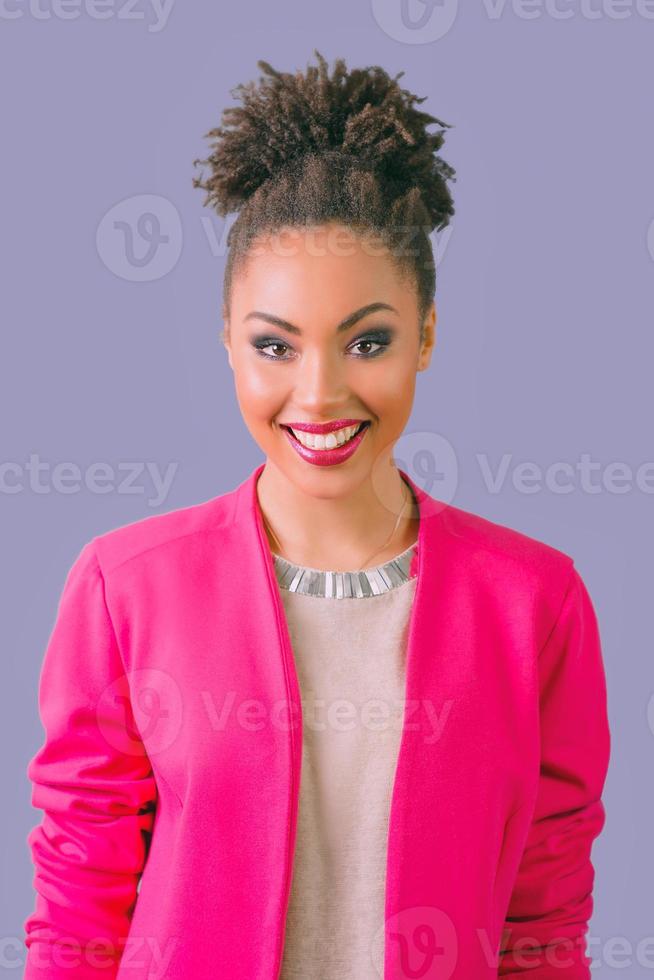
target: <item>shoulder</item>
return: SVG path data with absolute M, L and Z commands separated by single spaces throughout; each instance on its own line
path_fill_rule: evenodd
M 448 504 L 444 509 L 442 517 L 445 529 L 459 544 L 471 554 L 477 554 L 492 562 L 506 563 L 510 566 L 516 564 L 526 569 L 543 567 L 548 569 L 554 567 L 568 568 L 574 560 L 568 553 L 536 537 L 473 512 Z
M 96 562 L 104 574 L 108 574 L 131 561 L 148 556 L 155 560 L 186 549 L 197 549 L 198 543 L 219 534 L 231 516 L 234 491 L 229 491 L 210 499 L 139 519 L 133 522 L 115 527 L 95 536 L 87 542 L 82 551 L 86 562 Z
M 534 617 L 549 621 L 555 617 L 574 578 L 577 574 L 573 557 L 565 551 L 535 536 L 458 507 L 447 505 L 441 514 L 444 547 L 458 560 L 449 562 L 450 569 L 457 567 L 477 594 L 486 597 L 492 604 L 494 595 L 504 604 L 508 598 L 517 610 L 528 610 Z

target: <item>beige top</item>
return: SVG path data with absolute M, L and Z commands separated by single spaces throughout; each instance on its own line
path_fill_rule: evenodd
M 383 974 L 384 937 L 383 932 L 388 822 L 392 790 L 402 727 L 405 693 L 405 664 L 409 619 L 417 578 L 409 578 L 379 594 L 335 598 L 287 590 L 281 582 L 288 565 L 274 559 L 300 685 L 303 714 L 303 746 L 297 833 L 281 975 L 281 980 L 378 980 Z

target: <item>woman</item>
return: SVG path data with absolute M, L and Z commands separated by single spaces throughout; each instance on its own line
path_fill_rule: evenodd
M 244 421 L 266 458 L 235 490 L 198 504 L 111 530 L 86 543 L 67 578 L 41 674 L 40 707 L 47 740 L 29 765 L 34 804 L 45 812 L 29 838 L 36 869 L 37 908 L 27 921 L 27 978 L 303 978 L 467 978 L 510 976 L 589 978 L 585 933 L 592 910 L 591 844 L 604 826 L 603 789 L 610 749 L 603 666 L 595 610 L 572 559 L 558 549 L 429 496 L 393 460 L 393 447 L 411 414 L 416 374 L 428 367 L 435 340 L 434 268 L 428 233 L 452 216 L 451 168 L 436 155 L 444 136 L 425 131 L 437 119 L 416 109 L 419 100 L 378 67 L 348 71 L 339 59 L 331 76 L 319 52 L 317 66 L 291 76 L 259 62 L 268 77 L 240 89 L 244 105 L 224 111 L 226 125 L 215 130 L 210 177 L 196 180 L 220 214 L 241 210 L 230 234 L 224 289 L 225 344 Z

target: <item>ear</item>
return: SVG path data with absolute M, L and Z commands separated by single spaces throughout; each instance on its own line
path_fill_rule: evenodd
M 436 324 L 437 318 L 435 304 L 433 301 L 424 320 L 423 329 L 424 337 L 419 354 L 417 370 L 424 371 L 429 365 L 435 344 L 436 340 Z
M 227 351 L 229 365 L 233 372 L 233 367 L 231 349 L 230 336 L 229 321 L 226 317 L 226 312 L 223 307 L 223 315 L 224 325 L 220 334 L 220 338 Z

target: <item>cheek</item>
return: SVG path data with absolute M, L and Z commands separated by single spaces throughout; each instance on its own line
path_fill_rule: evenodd
M 238 400 L 244 416 L 254 421 L 260 420 L 264 422 L 277 412 L 280 404 L 284 397 L 284 389 L 281 379 L 273 371 L 265 370 L 267 365 L 261 366 L 248 360 L 248 364 L 240 363 L 235 366 L 234 377 Z
M 415 383 L 415 370 L 403 369 L 403 365 L 397 362 L 391 366 L 379 372 L 371 389 L 370 398 L 370 405 L 378 407 L 378 412 L 383 422 L 384 417 L 390 421 L 396 418 L 405 418 L 410 414 L 413 402 Z

